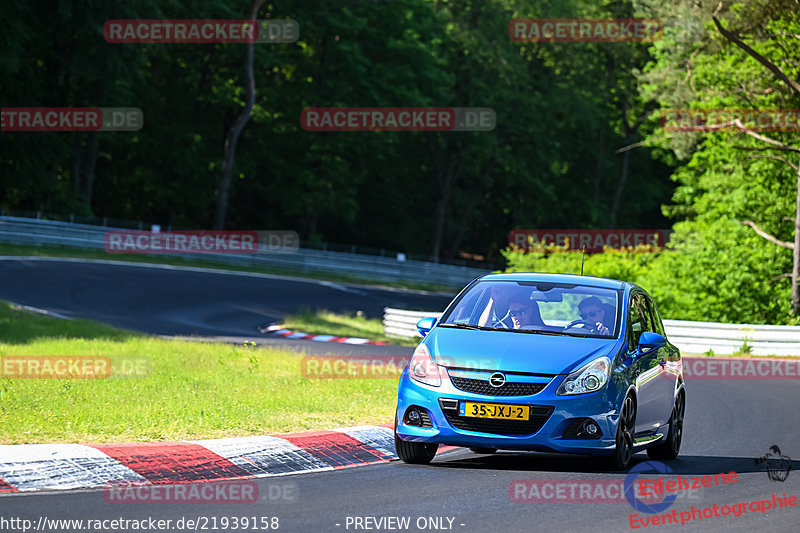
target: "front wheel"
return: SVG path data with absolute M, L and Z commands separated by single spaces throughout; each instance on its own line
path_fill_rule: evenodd
M 617 427 L 616 440 L 616 444 L 614 452 L 608 459 L 608 464 L 612 469 L 619 470 L 627 468 L 633 453 L 636 410 L 635 404 L 632 396 L 627 396 L 623 403 Z
M 669 428 L 667 436 L 664 442 L 647 449 L 648 456 L 654 459 L 665 460 L 674 459 L 678 456 L 681 444 L 683 431 L 683 425 L 685 410 L 685 398 L 682 391 L 676 399 L 672 414 L 669 423 Z
M 438 444 L 425 443 L 407 442 L 400 439 L 395 432 L 395 446 L 398 457 L 404 462 L 410 464 L 428 464 L 433 460 L 438 448 Z

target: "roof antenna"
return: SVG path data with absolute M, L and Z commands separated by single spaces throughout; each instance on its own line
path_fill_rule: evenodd
M 579 275 L 583 276 L 584 268 L 585 249 L 585 243 L 582 247 L 582 255 L 581 270 L 581 274 Z

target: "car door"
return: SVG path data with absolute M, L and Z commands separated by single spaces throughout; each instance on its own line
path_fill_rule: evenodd
M 654 406 L 656 421 L 664 424 L 668 423 L 674 405 L 674 393 L 678 374 L 677 370 L 678 352 L 667 343 L 656 350 L 660 369 L 657 390 L 655 391 L 659 397 L 658 404 Z M 664 327 L 654 303 L 649 295 L 645 295 L 647 306 L 655 332 L 666 338 Z
M 663 390 L 660 375 L 662 368 L 660 364 L 660 355 L 657 350 L 652 350 L 642 353 L 639 349 L 638 341 L 642 333 L 646 331 L 653 331 L 654 327 L 645 296 L 643 292 L 637 292 L 631 295 L 628 310 L 627 347 L 628 357 L 632 357 L 633 382 L 637 392 L 637 406 L 635 432 L 640 433 L 651 432 L 660 425 L 660 414 L 662 410 L 663 397 Z

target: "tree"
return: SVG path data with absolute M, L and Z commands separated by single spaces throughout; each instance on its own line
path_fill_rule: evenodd
M 220 230 L 224 228 L 229 199 L 229 192 L 234 165 L 237 143 L 240 135 L 250 117 L 255 103 L 256 93 L 254 74 L 254 49 L 255 43 L 251 41 L 246 44 L 245 76 L 246 90 L 246 104 L 234 123 L 228 131 L 224 144 L 224 155 L 221 172 L 221 176 L 213 224 L 214 229 Z M 253 24 L 257 24 L 258 11 L 266 0 L 254 0 L 251 11 L 250 19 Z
M 797 171 L 796 203 L 795 216 L 789 220 L 794 220 L 794 243 L 784 242 L 762 230 L 753 221 L 744 221 L 743 223 L 753 228 L 758 234 L 774 244 L 793 250 L 793 266 L 791 274 L 792 287 L 791 302 L 791 313 L 797 315 L 800 311 L 800 289 L 797 284 L 800 280 L 800 164 L 796 167 L 792 167 Z M 777 78 L 791 89 L 800 98 L 800 84 L 787 76 L 777 65 L 745 43 L 736 32 L 725 29 L 716 15 L 722 7 L 722 2 L 720 2 L 712 19 L 718 31 L 729 41 L 733 43 L 762 65 Z M 744 126 L 740 121 L 736 120 L 735 125 L 746 134 L 767 144 L 777 150 L 800 153 L 799 149 L 761 135 Z M 800 35 L 784 34 L 784 36 L 800 40 Z

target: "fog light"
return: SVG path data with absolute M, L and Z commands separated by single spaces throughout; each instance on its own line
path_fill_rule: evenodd
M 420 416 L 418 411 L 414 409 L 413 409 L 409 411 L 408 416 L 408 422 L 414 425 L 418 425 L 420 421 Z
M 593 435 L 598 431 L 598 427 L 593 423 L 590 423 L 586 425 L 586 430 L 588 434 Z

